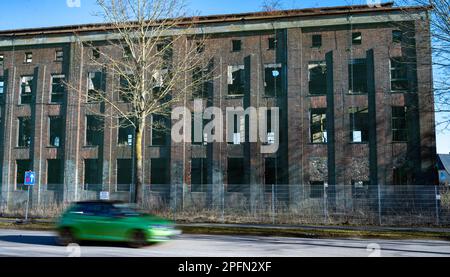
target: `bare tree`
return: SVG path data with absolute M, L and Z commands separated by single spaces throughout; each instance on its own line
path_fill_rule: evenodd
M 281 10 L 283 9 L 283 7 L 280 1 L 281 0 L 264 0 L 261 7 L 262 11 L 269 12 L 271 12 Z
M 190 35 L 194 25 L 186 19 L 185 6 L 180 0 L 96 0 L 101 11 L 99 15 L 105 20 L 105 31 L 115 36 L 108 40 L 105 47 L 97 47 L 94 43 L 83 41 L 83 47 L 88 47 L 93 51 L 89 62 L 92 67 L 103 68 L 113 79 L 118 86 L 114 87 L 114 92 L 117 92 L 121 101 L 106 94 L 103 87 L 93 86 L 88 89 L 87 101 L 93 103 L 104 103 L 100 113 L 98 109 L 91 109 L 99 116 L 112 118 L 119 122 L 117 127 L 131 127 L 135 129 L 134 146 L 135 202 L 141 204 L 143 200 L 143 136 L 145 128 L 162 128 L 162 122 L 149 119 L 157 116 L 169 117 L 172 106 L 183 101 L 204 81 L 205 76 L 193 80 L 189 79 L 197 70 L 206 68 L 203 49 L 204 37 L 194 37 Z

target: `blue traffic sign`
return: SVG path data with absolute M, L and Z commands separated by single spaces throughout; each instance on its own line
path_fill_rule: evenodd
M 35 184 L 35 172 L 30 171 L 26 171 L 28 172 L 25 172 L 25 178 L 24 185 L 29 186 L 34 186 Z

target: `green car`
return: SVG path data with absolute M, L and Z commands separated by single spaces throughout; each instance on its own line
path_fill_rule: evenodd
M 59 237 L 59 244 L 66 245 L 83 240 L 107 241 L 118 242 L 126 242 L 132 247 L 142 247 L 152 243 L 166 241 L 173 237 L 181 234 L 170 221 L 150 215 L 142 213 L 120 202 L 106 201 L 87 201 L 75 203 L 66 211 L 62 215 L 57 225 Z

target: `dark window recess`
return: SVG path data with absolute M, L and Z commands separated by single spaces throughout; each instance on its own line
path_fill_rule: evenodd
M 208 98 L 212 89 L 212 81 L 209 77 L 209 73 L 207 68 L 195 68 L 192 74 L 193 88 L 193 98 Z
M 191 166 L 191 191 L 194 192 L 206 192 L 207 190 L 208 178 L 208 159 L 202 158 L 194 158 L 196 159 L 192 159 Z
M 244 88 L 245 80 L 245 70 L 243 65 L 239 66 L 229 66 L 228 69 L 228 95 L 242 95 L 244 94 L 245 86 Z
M 27 52 L 26 54 L 25 52 L 25 57 L 24 62 L 27 63 L 32 63 L 33 55 L 31 52 Z
M 126 191 L 124 192 L 129 192 L 130 190 L 130 186 L 132 182 L 132 160 L 130 159 L 118 159 L 117 162 L 117 191 L 121 192 Z
M 352 194 L 353 198 L 359 199 L 360 198 L 366 198 L 370 195 L 368 195 L 369 182 L 367 181 L 358 181 L 352 180 Z
M 30 104 L 32 103 L 33 93 L 33 76 L 25 76 L 21 77 L 21 87 L 20 104 Z
M 312 95 L 325 95 L 327 92 L 327 69 L 326 62 L 324 61 L 318 61 L 316 62 L 310 62 L 308 67 L 309 69 L 309 93 Z
M 241 40 L 232 40 L 232 51 L 235 52 L 240 51 L 242 46 L 242 44 Z
M 65 83 L 64 85 L 65 79 L 65 75 L 56 75 L 52 76 L 52 84 L 51 99 L 51 103 L 61 103 L 64 101 L 65 87 Z
M 62 50 L 57 50 L 55 53 L 55 61 L 60 62 L 62 62 L 64 59 L 64 51 Z
M 30 171 L 32 171 L 32 161 L 30 160 L 17 160 L 16 163 L 16 190 L 26 190 L 28 189 L 27 186 L 24 186 L 25 176 L 25 172 Z
M 2 54 L 0 54 L 0 67 L 3 67 L 4 65 L 4 55 Z
M 409 89 L 408 74 L 408 65 L 407 61 L 403 58 L 401 57 L 397 57 L 399 58 L 391 58 L 390 62 L 391 66 L 391 91 L 406 91 Z
M 367 93 L 367 70 L 366 59 L 355 59 L 350 61 L 348 70 L 349 78 L 349 93 Z
M 248 184 L 245 171 L 244 160 L 243 158 L 228 158 L 228 163 L 227 168 L 228 166 L 227 174 L 228 178 L 227 191 L 230 192 L 249 192 L 249 184 Z
M 154 158 L 156 159 L 151 159 L 151 190 L 153 191 L 166 193 L 171 190 L 170 189 L 170 178 L 169 163 L 167 159 L 165 158 Z
M 5 81 L 3 77 L 0 77 L 0 94 L 3 94 L 5 90 Z
M 269 39 L 268 37 L 268 49 L 271 50 L 275 50 L 276 48 L 277 41 L 276 40 L 274 37 L 270 37 Z
M 123 58 L 131 58 L 132 54 L 131 48 L 128 46 L 124 46 L 123 49 Z
M 134 128 L 132 124 L 128 119 L 122 118 L 120 119 L 119 120 L 118 139 L 118 145 L 129 145 L 129 146 L 133 145 L 134 133 Z
M 88 75 L 88 102 L 92 102 L 101 101 L 102 99 L 101 94 L 105 93 L 104 92 L 103 77 L 103 73 L 101 72 L 90 72 Z
M 406 168 L 407 167 L 401 166 L 403 167 L 398 167 L 393 169 L 393 185 L 407 185 L 408 181 L 408 172 Z
M 57 116 L 53 116 L 49 118 L 49 127 L 50 137 L 49 145 L 53 147 L 60 147 L 62 143 L 63 123 L 63 121 L 61 117 Z
M 274 191 L 272 190 L 276 190 L 273 192 L 279 192 L 278 190 L 279 188 L 274 186 L 283 185 L 283 169 L 281 165 L 281 162 L 276 158 L 265 158 L 265 169 L 264 176 L 265 192 L 270 193 Z
M 355 45 L 360 45 L 362 42 L 362 36 L 361 32 L 356 32 L 352 33 L 352 44 Z
M 363 143 L 368 142 L 369 138 L 369 128 L 368 123 L 369 119 L 368 114 L 368 108 L 349 108 L 350 122 L 350 141 L 356 143 Z
M 271 97 L 276 97 L 282 94 L 282 66 L 278 64 L 276 65 L 265 65 L 265 80 L 264 84 L 265 90 L 265 95 Z
M 126 77 L 122 76 L 120 78 L 120 87 L 119 92 L 120 100 L 124 102 L 130 102 L 133 97 L 133 87 L 135 86 L 134 77 L 131 75 L 130 75 Z
M 169 130 L 170 124 L 170 120 L 166 117 L 159 115 L 154 115 L 153 117 L 152 134 L 152 146 L 167 146 L 168 143 L 170 139 L 170 128 Z
M 63 178 L 62 161 L 59 159 L 53 159 L 47 161 L 47 189 L 50 190 L 61 190 L 63 187 Z
M 323 198 L 324 196 L 324 194 L 325 186 L 323 181 L 310 181 L 310 198 Z
M 313 47 L 317 48 L 322 46 L 322 35 L 312 35 L 312 47 Z
M 407 111 L 406 107 L 402 106 L 393 106 L 392 109 L 392 140 L 395 142 L 405 142 L 408 140 L 407 137 L 407 121 L 406 119 Z
M 392 33 L 392 39 L 393 43 L 401 43 L 403 38 L 403 32 L 400 30 L 393 30 Z
M 311 143 L 327 143 L 327 133 L 326 114 L 326 110 L 325 108 L 322 108 L 318 109 L 311 109 L 310 128 L 311 139 Z
M 31 118 L 29 117 L 20 117 L 18 121 L 19 126 L 18 137 L 18 147 L 30 147 L 31 143 L 31 130 L 32 132 L 31 123 Z
M 86 117 L 86 145 L 89 146 L 98 146 L 102 145 L 103 141 L 104 127 L 104 120 L 102 117 L 93 115 L 89 115 L 87 116 Z
M 97 191 L 101 191 L 102 187 L 102 168 L 101 161 L 98 159 L 85 159 L 84 162 L 84 190 Z
M 196 52 L 199 53 L 203 53 L 205 50 L 205 43 L 201 42 L 196 42 Z
M 96 48 L 93 48 L 92 51 L 92 55 L 93 59 L 99 59 L 101 54 L 100 50 L 97 46 Z

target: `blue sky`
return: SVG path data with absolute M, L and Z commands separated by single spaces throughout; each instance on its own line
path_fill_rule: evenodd
M 94 15 L 96 8 L 95 0 L 17 0 L 9 1 L 3 0 L 2 16 L 0 18 L 0 30 L 40 27 L 68 25 L 100 22 L 101 20 Z M 263 0 L 185 0 L 189 3 L 189 8 L 192 12 L 199 13 L 203 15 L 248 12 L 260 10 Z M 315 0 L 283 0 L 281 1 L 283 9 L 302 8 L 324 6 L 348 5 L 355 4 L 366 4 L 366 0 L 333 0 L 329 1 Z M 438 153 L 450 153 L 450 131 L 443 131 L 438 128 L 437 133 L 437 137 Z M 73 2 L 80 1 L 80 7 L 76 7 L 70 8 L 66 2 Z M 441 116 L 437 115 L 438 121 Z M 388 2 L 384 0 L 381 2 Z

